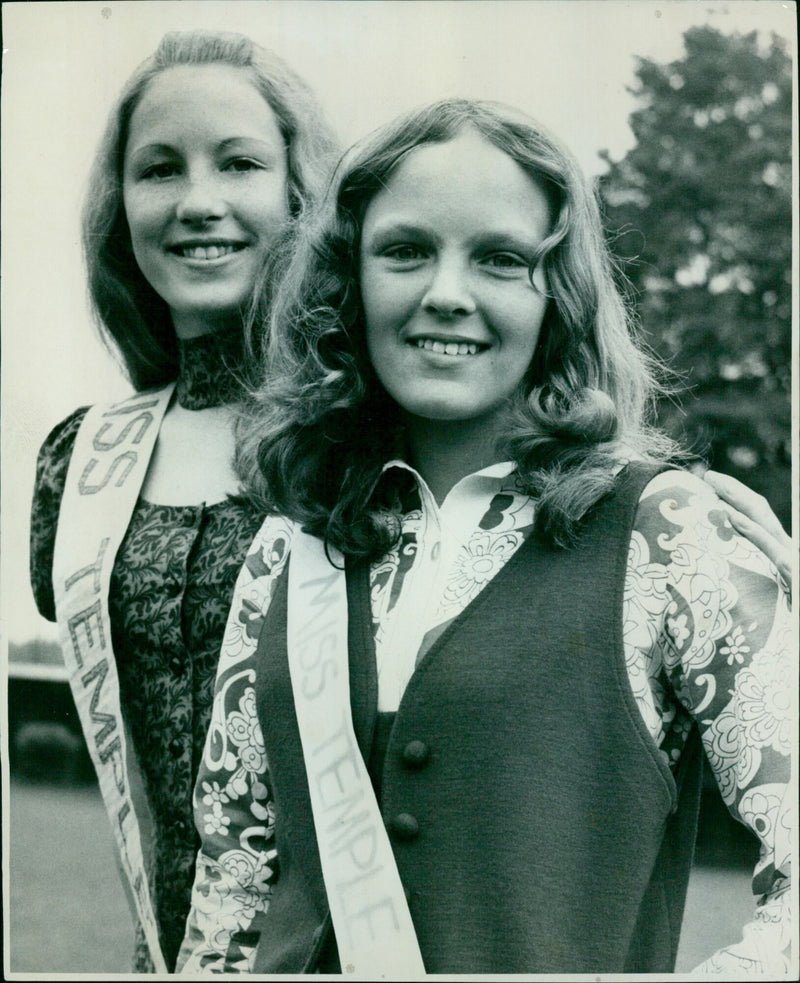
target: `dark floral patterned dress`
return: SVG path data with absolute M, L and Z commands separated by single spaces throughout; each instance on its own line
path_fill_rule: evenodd
M 162 950 L 169 970 L 173 970 L 184 932 L 199 841 L 193 823 L 192 794 L 208 725 L 220 645 L 234 585 L 247 550 L 263 518 L 243 499 L 230 499 L 207 506 L 164 506 L 139 499 L 118 554 L 111 579 L 109 607 L 123 709 L 142 770 L 154 822 L 155 856 L 153 884 Z M 46 439 L 39 454 L 31 523 L 31 578 L 35 598 L 42 616 L 55 621 L 52 575 L 53 550 L 60 503 L 75 436 L 86 410 L 81 408 L 56 427 Z M 181 404 L 192 409 L 215 404 L 218 389 L 209 384 L 209 359 L 200 339 L 194 339 L 188 356 L 183 358 L 178 393 Z M 134 971 L 153 971 L 141 930 L 138 926 Z

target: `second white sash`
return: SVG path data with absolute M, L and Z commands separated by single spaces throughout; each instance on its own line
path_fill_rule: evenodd
M 297 529 L 293 538 L 288 575 L 288 641 L 289 665 L 322 868 L 343 975 L 355 979 L 417 979 L 425 976 L 421 954 L 395 860 L 367 769 L 356 741 L 350 708 L 346 581 L 341 556 L 329 549 L 330 561 L 321 540 Z

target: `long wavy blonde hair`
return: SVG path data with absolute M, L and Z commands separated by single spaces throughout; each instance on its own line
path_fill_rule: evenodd
M 358 277 L 360 238 L 366 207 L 407 153 L 424 144 L 447 142 L 468 126 L 515 160 L 551 196 L 555 221 L 529 268 L 543 270 L 549 299 L 535 356 L 528 370 L 524 395 L 509 404 L 498 453 L 516 460 L 520 486 L 538 498 L 537 528 L 552 541 L 565 546 L 575 539 L 583 515 L 609 490 L 622 460 L 664 460 L 676 451 L 669 439 L 647 424 L 648 410 L 659 388 L 650 358 L 634 340 L 631 317 L 615 282 L 613 263 L 604 238 L 595 193 L 570 154 L 532 120 L 514 109 L 493 103 L 450 98 L 401 117 L 351 149 L 340 163 L 320 212 L 304 226 L 266 320 L 255 327 L 266 334 L 262 381 L 249 402 L 240 430 L 238 467 L 248 489 L 264 508 L 293 518 L 350 556 L 377 558 L 399 535 L 398 517 L 373 494 L 384 463 L 395 451 L 403 430 L 398 410 L 377 379 L 368 359 Z

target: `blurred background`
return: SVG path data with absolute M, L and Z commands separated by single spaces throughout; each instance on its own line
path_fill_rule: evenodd
M 529 0 L 458 3 L 333 0 L 183 0 L 179 2 L 36 3 L 3 5 L 3 439 L 2 630 L 8 658 L 8 703 L 2 721 L 3 757 L 4 908 L 6 973 L 124 973 L 130 965 L 133 929 L 112 852 L 111 837 L 63 673 L 55 632 L 35 611 L 28 583 L 28 515 L 37 448 L 52 426 L 79 405 L 120 398 L 131 391 L 94 332 L 86 303 L 78 229 L 85 178 L 108 111 L 123 81 L 167 30 L 201 27 L 242 31 L 286 58 L 315 88 L 345 144 L 407 108 L 449 94 L 498 99 L 521 106 L 559 135 L 597 182 L 609 238 L 620 261 L 620 280 L 639 316 L 641 337 L 668 366 L 678 395 L 659 406 L 660 422 L 701 460 L 744 481 L 767 497 L 787 530 L 791 521 L 792 190 L 792 83 L 796 22 L 795 4 L 766 0 L 701 3 L 694 0 Z M 706 792 L 678 967 L 685 972 L 721 945 L 735 941 L 753 909 L 749 880 L 757 851 L 754 839 L 725 812 L 711 787 Z
M 608 169 L 598 177 L 608 233 L 640 317 L 642 336 L 676 375 L 672 381 L 681 389 L 679 402 L 664 401 L 659 410 L 661 424 L 713 468 L 733 475 L 766 496 L 788 530 L 791 518 L 792 187 L 792 60 L 789 48 L 778 36 L 757 32 L 726 34 L 709 25 L 693 27 L 684 32 L 682 57 L 666 63 L 638 57 L 631 91 L 636 103 L 629 120 L 636 144 L 620 159 L 601 153 Z

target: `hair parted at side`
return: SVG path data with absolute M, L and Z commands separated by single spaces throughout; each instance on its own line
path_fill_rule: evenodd
M 676 451 L 669 440 L 645 422 L 654 396 L 660 390 L 649 358 L 634 341 L 630 315 L 615 284 L 612 261 L 604 238 L 595 193 L 570 154 L 535 122 L 517 110 L 495 103 L 450 98 L 402 116 L 352 148 L 340 163 L 319 214 L 301 230 L 298 245 L 273 300 L 266 336 L 261 386 L 251 397 L 240 427 L 238 471 L 253 495 L 268 509 L 290 516 L 350 556 L 375 558 L 389 548 L 400 530 L 395 516 L 372 496 L 385 461 L 396 455 L 401 422 L 395 406 L 375 376 L 368 358 L 358 276 L 360 237 L 367 205 L 407 154 L 425 144 L 446 142 L 469 126 L 516 161 L 549 195 L 555 220 L 529 270 L 542 269 L 549 299 L 536 352 L 527 376 L 527 392 L 509 405 L 499 453 L 516 461 L 520 486 L 538 498 L 537 528 L 553 542 L 566 546 L 575 539 L 582 516 L 608 491 L 622 462 L 633 459 L 663 461 Z
M 246 71 L 273 111 L 287 146 L 289 211 L 297 219 L 311 202 L 320 198 L 329 172 L 334 142 L 318 102 L 309 87 L 282 59 L 240 34 L 224 32 L 188 31 L 166 33 L 156 50 L 128 79 L 111 113 L 93 165 L 82 217 L 82 234 L 90 297 L 104 340 L 120 358 L 135 389 L 140 390 L 167 383 L 178 375 L 177 346 L 167 305 L 150 286 L 135 262 L 123 201 L 123 163 L 131 118 L 151 80 L 163 70 L 182 65 L 226 64 Z

